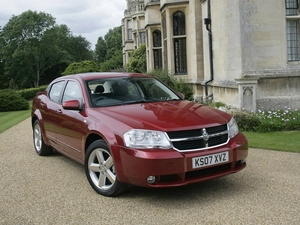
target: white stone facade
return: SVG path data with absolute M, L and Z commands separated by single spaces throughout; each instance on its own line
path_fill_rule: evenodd
M 236 107 L 254 111 L 258 109 L 300 108 L 300 25 L 299 0 L 165 0 L 127 0 L 128 5 L 124 15 L 123 24 L 124 63 L 125 65 L 131 52 L 141 43 L 141 33 L 144 33 L 147 50 L 147 65 L 148 71 L 158 68 L 167 69 L 171 75 L 184 79 L 193 85 L 194 97 L 200 99 L 211 98 L 215 101 L 220 101 Z M 132 39 L 128 40 L 128 32 L 132 23 Z M 159 32 L 161 36 L 161 43 L 156 42 Z M 182 23 L 184 17 L 184 30 Z

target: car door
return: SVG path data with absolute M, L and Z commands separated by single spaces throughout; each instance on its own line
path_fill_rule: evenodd
M 58 124 L 60 114 L 61 110 L 61 96 L 65 85 L 65 81 L 60 81 L 53 84 L 52 85 L 49 90 L 48 95 L 48 96 L 41 99 L 41 112 L 45 130 L 46 135 L 49 140 L 54 148 L 58 148 L 57 141 L 57 136 L 56 131 Z
M 57 131 L 56 129 L 57 137 L 57 141 L 60 146 L 60 150 L 69 156 L 75 159 L 83 160 L 83 156 L 82 152 L 84 144 L 83 144 L 87 126 L 84 122 L 85 119 L 84 112 L 77 109 L 76 110 L 64 109 L 61 105 L 61 113 L 58 122 Z M 76 81 L 71 80 L 67 82 L 64 92 L 62 96 L 62 103 L 69 100 L 78 100 L 84 106 L 83 96 L 80 84 Z

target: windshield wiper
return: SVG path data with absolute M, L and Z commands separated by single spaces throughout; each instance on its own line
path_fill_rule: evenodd
M 126 101 L 122 103 L 124 104 L 131 104 L 144 103 L 149 101 L 146 100 L 132 100 L 130 101 Z

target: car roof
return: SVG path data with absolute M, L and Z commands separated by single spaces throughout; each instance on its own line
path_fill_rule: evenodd
M 104 78 L 108 78 L 125 77 L 152 77 L 152 76 L 144 74 L 139 73 L 135 73 L 117 72 L 91 72 L 89 73 L 84 73 L 69 75 L 60 77 L 61 79 L 76 78 L 74 77 L 80 78 L 84 80 L 92 80 Z

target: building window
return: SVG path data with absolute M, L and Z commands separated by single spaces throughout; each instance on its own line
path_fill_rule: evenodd
M 162 69 L 162 40 L 161 31 L 159 30 L 155 30 L 153 33 L 153 45 L 154 63 L 154 68 L 157 69 Z
M 162 67 L 164 68 L 168 68 L 168 48 L 167 43 L 168 45 L 167 34 L 166 18 L 166 14 L 165 12 L 161 14 L 162 28 L 162 33 L 163 49 L 163 65 Z
M 132 40 L 132 22 L 133 21 L 129 20 L 127 22 L 127 34 L 128 36 L 127 35 L 128 40 Z
M 287 30 L 286 28 L 287 34 L 287 49 L 288 61 L 299 61 L 300 59 L 300 53 L 299 32 L 299 23 L 300 19 L 299 8 L 299 0 L 286 0 L 286 24 Z
M 178 74 L 187 73 L 187 69 L 186 44 L 186 38 L 177 38 L 179 39 L 174 39 L 174 48 L 175 66 L 175 70 L 176 74 Z
M 146 39 L 145 32 L 141 32 L 140 35 L 140 43 L 142 44 L 146 43 Z
M 174 51 L 175 75 L 176 74 L 186 74 L 187 72 L 187 65 L 186 44 L 186 37 L 185 18 L 185 14 L 181 11 L 179 11 L 173 14 L 173 31 Z
M 153 50 L 154 58 L 154 69 L 162 69 L 162 49 L 155 49 Z
M 161 37 L 161 31 L 159 30 L 155 30 L 153 33 L 153 46 L 156 47 L 160 47 L 162 46 Z
M 173 30 L 174 36 L 186 35 L 185 26 L 185 14 L 181 11 L 177 11 L 179 12 L 174 13 L 173 18 L 173 25 L 174 29 Z

